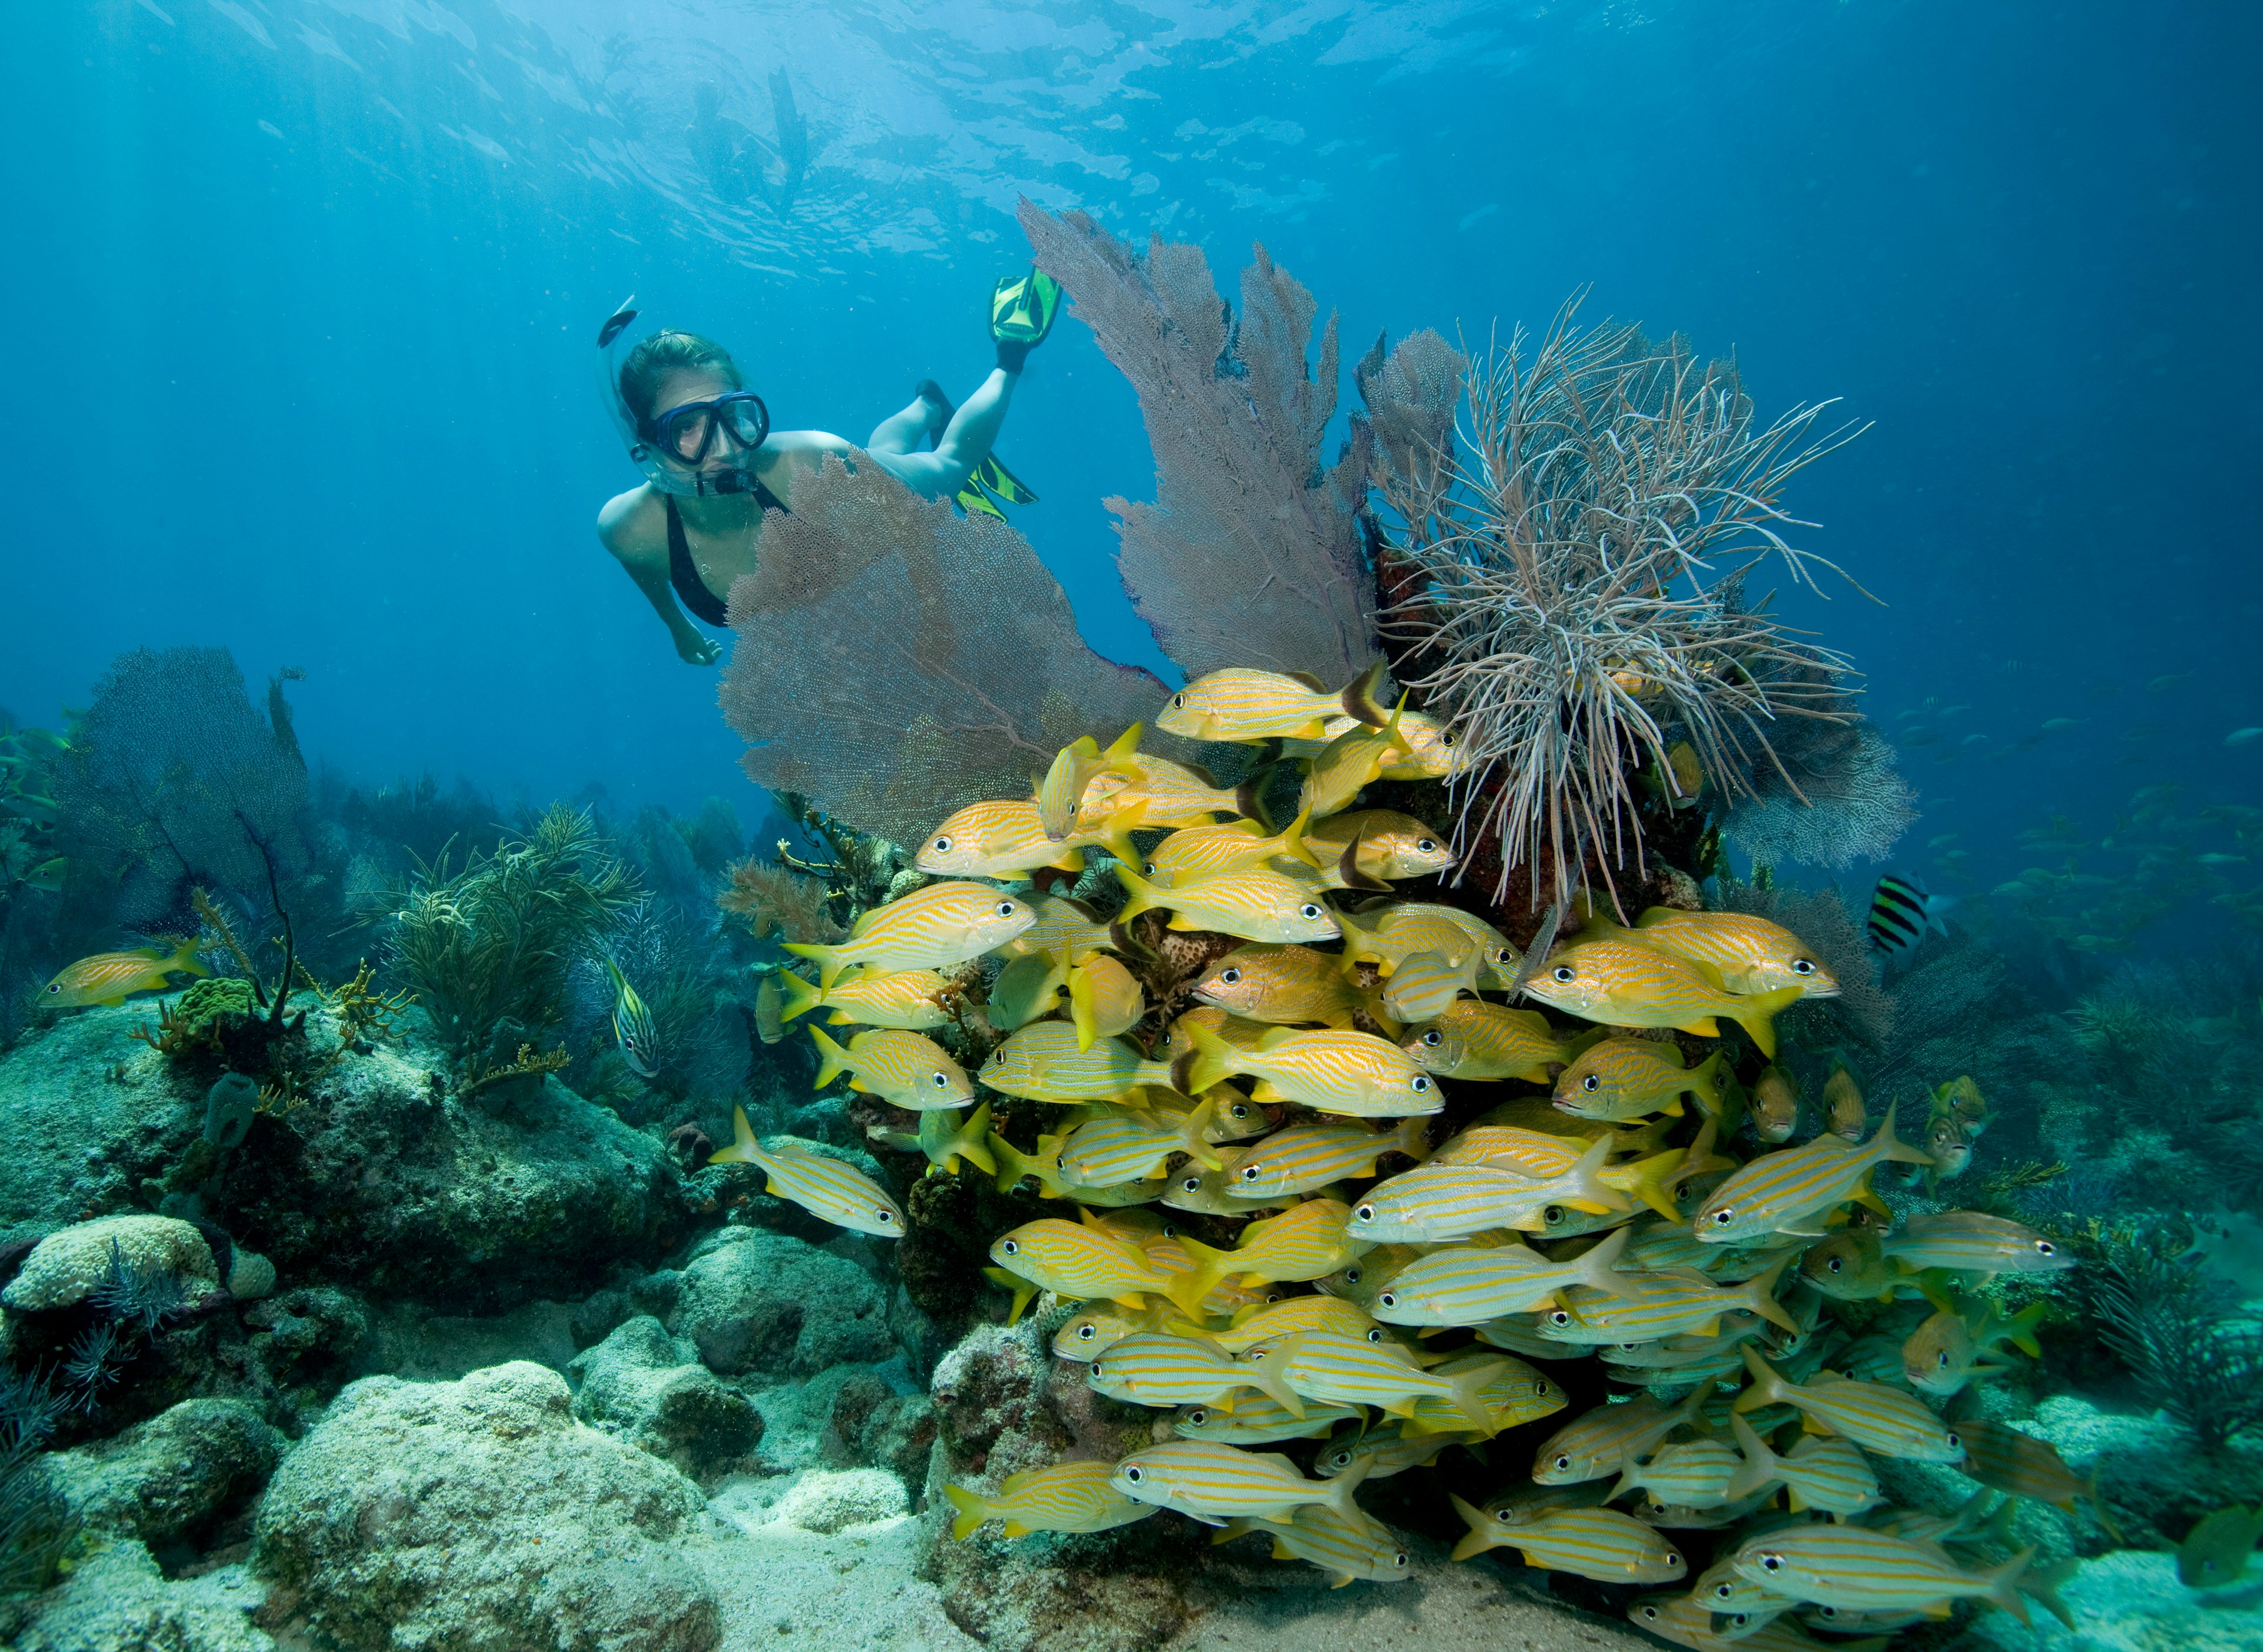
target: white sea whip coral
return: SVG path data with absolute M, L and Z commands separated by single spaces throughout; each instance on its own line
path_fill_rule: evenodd
M 1754 791 L 1754 772 L 1768 770 L 1796 794 L 1800 786 L 1775 757 L 1770 730 L 1789 718 L 1852 722 L 1844 657 L 1799 641 L 1780 621 L 1742 603 L 1741 576 L 1763 556 L 1780 554 L 1797 583 L 1833 565 L 1787 542 L 1778 529 L 1802 525 L 1779 503 L 1790 476 L 1860 431 L 1813 432 L 1823 406 L 1798 407 L 1760 430 L 1732 363 L 1699 364 L 1681 337 L 1654 345 L 1630 323 L 1574 328 L 1574 297 L 1528 359 L 1523 331 L 1470 363 L 1459 446 L 1412 465 L 1395 453 L 1380 486 L 1399 524 L 1386 537 L 1385 577 L 1402 593 L 1385 614 L 1385 633 L 1406 647 L 1407 683 L 1459 731 L 1463 768 L 1453 782 L 1463 853 L 1498 839 L 1500 871 L 1492 898 L 1505 899 L 1515 867 L 1533 866 L 1532 904 L 1544 902 L 1543 862 L 1557 892 L 1573 888 L 1587 849 L 1609 885 L 1611 867 L 1642 866 L 1643 843 L 1632 780 L 1647 761 L 1670 778 L 1669 747 L 1685 738 L 1725 803 Z M 1717 565 L 1742 549 L 1756 554 L 1730 569 Z

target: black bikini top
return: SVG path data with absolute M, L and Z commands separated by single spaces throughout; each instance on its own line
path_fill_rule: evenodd
M 712 626 L 721 627 L 727 624 L 727 601 L 716 596 L 703 580 L 692 559 L 684 527 L 674 496 L 663 495 L 668 533 L 670 583 L 682 604 L 693 616 Z M 762 511 L 788 511 L 786 504 L 757 478 L 751 493 Z

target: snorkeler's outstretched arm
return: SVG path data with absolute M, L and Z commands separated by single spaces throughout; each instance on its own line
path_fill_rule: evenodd
M 994 443 L 1010 402 L 1016 376 L 994 368 L 982 386 L 960 404 L 931 452 L 886 451 L 876 445 L 866 448 L 872 459 L 916 493 L 933 499 L 955 497 Z M 854 449 L 844 438 L 822 431 L 773 431 L 765 446 L 800 468 L 814 469 L 827 454 L 846 458 Z M 874 434 L 876 443 L 909 433 L 912 409 L 885 422 Z M 907 427 L 901 433 L 892 428 L 900 424 Z
M 721 646 L 698 630 L 678 607 L 669 580 L 664 513 L 648 489 L 640 487 L 614 497 L 600 511 L 596 531 L 601 542 L 617 558 L 669 631 L 679 658 L 690 664 L 712 664 L 720 656 Z

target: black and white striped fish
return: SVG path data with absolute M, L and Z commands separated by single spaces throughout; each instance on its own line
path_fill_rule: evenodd
M 1876 950 L 1890 954 L 1912 950 L 1922 939 L 1928 926 L 1946 936 L 1948 932 L 1941 915 L 1955 903 L 1951 899 L 1932 895 L 1913 881 L 1893 873 L 1879 878 L 1871 904 L 1867 929 L 1870 946 Z

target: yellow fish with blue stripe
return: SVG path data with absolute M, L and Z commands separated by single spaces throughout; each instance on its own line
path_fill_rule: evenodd
M 170 953 L 155 947 L 95 954 L 69 964 L 46 984 L 38 997 L 41 1007 L 54 1008 L 119 1004 L 133 993 L 165 990 L 170 972 L 205 977 L 211 973 L 198 961 L 199 938 L 192 937 L 180 941 Z
M 1356 1337 L 1325 1329 L 1292 1332 L 1276 1344 L 1260 1344 L 1249 1350 L 1246 1358 L 1305 1399 L 1342 1404 L 1373 1405 L 1391 1416 L 1412 1417 L 1417 1401 L 1428 1396 L 1446 1402 L 1462 1420 L 1458 1425 L 1479 1432 L 1488 1431 L 1490 1413 L 1481 1396 L 1491 1367 L 1471 1367 L 1450 1376 L 1422 1369 L 1398 1342 L 1378 1332 Z
M 1111 1485 L 1116 1465 L 1103 1461 L 1067 1461 L 1024 1471 L 1008 1477 L 995 1494 L 982 1494 L 954 1483 L 945 1485 L 944 1495 L 955 1511 L 951 1535 L 963 1541 L 989 1519 L 1002 1520 L 1006 1538 L 1016 1539 L 1037 1532 L 1095 1533 L 1149 1518 L 1158 1506 L 1127 1497 Z
M 1327 881 L 1330 887 L 1367 888 L 1439 873 L 1455 866 L 1459 859 L 1443 835 L 1411 816 L 1387 808 L 1346 811 L 1312 822 L 1303 834 L 1305 845 L 1322 864 L 1334 869 Z
M 830 1025 L 857 1025 L 915 1032 L 949 1024 L 952 1018 L 941 1002 L 951 983 L 935 969 L 861 974 L 821 989 L 790 971 L 765 977 L 765 983 L 777 982 L 784 993 L 781 1024 L 816 1009 L 830 1009 Z
M 862 915 L 847 940 L 838 944 L 786 943 L 786 950 L 820 963 L 821 986 L 829 989 L 846 968 L 857 964 L 881 973 L 950 967 L 1000 947 L 1028 930 L 1038 919 L 1030 907 L 988 885 L 967 881 L 949 881 L 927 885 Z
M 1600 1582 L 1614 1583 L 1668 1583 L 1685 1576 L 1688 1563 L 1680 1552 L 1653 1528 L 1616 1511 L 1601 1508 L 1552 1509 L 1516 1524 L 1504 1523 L 1456 1496 L 1450 1499 L 1470 1529 L 1452 1551 L 1457 1561 L 1499 1547 L 1518 1548 L 1528 1566 L 1561 1570 Z
M 932 874 L 966 878 L 1014 878 L 1046 866 L 1074 873 L 1084 870 L 1084 858 L 1077 842 L 1057 840 L 1046 835 L 1035 800 L 995 800 L 973 802 L 952 813 L 923 840 L 914 857 L 915 869 Z
M 1099 1039 L 1117 1036 L 1137 1025 L 1147 1010 L 1144 989 L 1124 964 L 1110 954 L 1097 953 L 1076 964 L 1068 972 L 1066 984 L 1071 1024 L 1076 1030 L 1080 1050 L 1089 1050 Z
M 1789 1453 L 1778 1454 L 1743 1417 L 1732 1415 L 1732 1432 L 1743 1454 L 1744 1465 L 1726 1489 L 1729 1498 L 1741 1498 L 1777 1482 L 1786 1487 L 1789 1507 L 1796 1513 L 1811 1508 L 1839 1516 L 1860 1513 L 1881 1501 L 1879 1482 L 1861 1446 L 1846 1437 L 1804 1434 Z
M 1740 1576 L 1772 1592 L 1824 1606 L 1862 1611 L 1914 1610 L 1946 1619 L 1955 1600 L 1970 1598 L 1985 1599 L 2028 1624 L 2027 1603 L 2016 1586 L 2035 1551 L 2023 1548 L 2003 1565 L 1980 1572 L 1967 1571 L 1938 1545 L 1845 1523 L 1781 1528 L 1750 1539 L 1733 1554 L 1731 1563 Z
M 843 1072 L 850 1073 L 851 1090 L 877 1095 L 892 1105 L 911 1111 L 960 1108 L 973 1101 L 972 1085 L 958 1064 L 937 1044 L 916 1032 L 886 1029 L 861 1032 L 851 1038 L 845 1048 L 828 1037 L 820 1026 L 808 1029 L 821 1057 L 813 1088 L 822 1090 Z
M 1348 1515 L 1357 1509 L 1352 1496 L 1362 1477 L 1356 1473 L 1328 1481 L 1309 1481 L 1285 1455 L 1255 1453 L 1218 1441 L 1186 1438 L 1135 1452 L 1117 1464 L 1111 1484 L 1133 1499 L 1175 1510 L 1202 1523 L 1219 1526 L 1236 1516 L 1280 1517 L 1317 1503 Z
M 995 1175 L 998 1166 L 986 1145 L 991 1120 L 990 1106 L 985 1102 L 965 1115 L 952 1110 L 930 1110 L 920 1112 L 917 1133 L 899 1132 L 882 1126 L 867 1127 L 867 1139 L 898 1150 L 921 1152 L 936 1170 L 946 1175 L 956 1174 L 962 1160 L 987 1174 Z
M 1278 673 L 1245 668 L 1224 668 L 1206 674 L 1175 692 L 1156 720 L 1159 728 L 1190 739 L 1218 742 L 1256 742 L 1274 738 L 1323 739 L 1329 722 L 1341 716 L 1362 721 L 1375 715 L 1371 700 L 1385 669 L 1379 661 L 1344 690 L 1331 693 L 1315 678 L 1301 673 Z
M 1215 1407 L 1197 1405 L 1182 1408 L 1172 1421 L 1177 1436 L 1245 1446 L 1326 1436 L 1342 1422 L 1363 1422 L 1367 1415 L 1363 1408 L 1301 1402 L 1303 1415 L 1296 1414 L 1271 1398 L 1243 1395 L 1230 1414 Z
M 1141 866 L 1142 875 L 1160 887 L 1169 888 L 1182 882 L 1254 866 L 1263 866 L 1283 856 L 1306 864 L 1319 875 L 1325 865 L 1304 841 L 1311 815 L 1303 813 L 1280 832 L 1268 836 L 1260 822 L 1246 820 L 1198 825 L 1175 830 L 1151 851 Z
M 1743 1027 L 1764 1056 L 1773 1060 L 1776 1047 L 1772 1017 L 1804 996 L 1804 988 L 1793 986 L 1751 996 L 1731 992 L 1712 966 L 1630 940 L 1603 939 L 1577 943 L 1544 964 L 1524 989 L 1529 994 L 1565 1012 L 1611 1025 L 1674 1028 L 1703 1037 L 1719 1037 L 1717 1018 L 1727 1018 Z
M 1057 844 L 1069 837 L 1089 786 L 1104 772 L 1125 778 L 1138 773 L 1127 761 L 1136 749 L 1141 728 L 1134 723 L 1103 751 L 1091 735 L 1082 736 L 1059 750 L 1038 785 L 1034 799 L 1041 828 L 1047 838 Z
M 1356 1581 L 1400 1582 L 1413 1574 L 1411 1556 L 1396 1532 L 1361 1511 L 1341 1512 L 1317 1504 L 1298 1509 L 1292 1518 L 1283 1520 L 1243 1516 L 1230 1522 L 1211 1539 L 1219 1544 L 1256 1531 L 1273 1539 L 1272 1558 L 1304 1560 L 1327 1575 L 1333 1588 L 1342 1588 Z
M 1362 1126 L 1316 1120 L 1295 1125 L 1271 1135 L 1244 1151 L 1233 1169 L 1231 1185 L 1245 1197 L 1312 1192 L 1346 1177 L 1371 1177 L 1381 1156 L 1396 1153 L 1421 1161 L 1428 1153 L 1424 1120 L 1420 1115 L 1406 1118 L 1392 1130 L 1378 1132 Z
M 1115 1099 L 1140 1086 L 1175 1089 L 1170 1064 L 1146 1060 L 1134 1047 L 1117 1039 L 1101 1038 L 1084 1047 L 1074 1025 L 1058 1020 L 1043 1020 L 1023 1026 L 992 1052 L 978 1073 L 982 1083 L 1001 1093 L 1038 1101 L 1059 1103 Z
M 1835 975 L 1808 945 L 1790 931 L 1766 918 L 1744 913 L 1653 908 L 1642 912 L 1631 931 L 1605 924 L 1590 925 L 1585 933 L 1594 938 L 1612 937 L 1645 945 L 1711 966 L 1732 991 L 1759 994 L 1797 986 L 1805 996 L 1835 996 L 1842 990 Z
M 1232 1409 L 1234 1395 L 1245 1389 L 1255 1389 L 1293 1414 L 1301 1412 L 1303 1402 L 1272 1367 L 1237 1361 L 1207 1337 L 1158 1331 L 1128 1333 L 1091 1359 L 1086 1372 L 1092 1390 L 1124 1402 L 1160 1408 L 1200 1403 Z
M 777 1147 L 765 1148 L 754 1135 L 743 1107 L 734 1107 L 734 1142 L 710 1156 L 709 1163 L 746 1163 L 756 1165 L 766 1174 L 768 1192 L 833 1224 L 881 1237 L 900 1240 L 907 1226 L 904 1213 L 886 1191 L 845 1163 L 821 1156 L 788 1137 Z
M 1239 1073 L 1259 1079 L 1252 1098 L 1261 1103 L 1295 1102 L 1324 1112 L 1369 1118 L 1394 1118 L 1435 1113 L 1443 1108 L 1443 1097 L 1435 1079 L 1401 1048 L 1385 1039 L 1354 1030 L 1327 1029 L 1306 1032 L 1278 1027 L 1265 1034 L 1254 1050 L 1239 1049 L 1199 1024 L 1185 1025 L 1194 1054 L 1183 1062 L 1186 1081 L 1178 1087 L 1200 1091 Z
M 1023 1224 L 994 1242 L 989 1255 L 1001 1268 L 1045 1290 L 1079 1300 L 1106 1299 L 1124 1306 L 1139 1308 L 1153 1297 L 1171 1297 L 1172 1279 L 1154 1266 L 1139 1247 L 1102 1228 L 1050 1218 Z
M 1343 975 L 1337 959 L 1302 946 L 1260 942 L 1242 946 L 1218 960 L 1189 989 L 1199 1001 L 1254 1021 L 1274 1025 L 1320 1024 L 1332 1028 L 1351 1029 L 1356 1013 L 1371 1007 L 1373 995 Z
M 1921 1149 L 1898 1141 L 1890 1109 L 1869 1141 L 1858 1147 L 1827 1134 L 1803 1145 L 1759 1155 L 1709 1193 L 1692 1226 L 1697 1238 L 1710 1243 L 1743 1243 L 1773 1232 L 1820 1238 L 1827 1233 L 1824 1215 L 1853 1199 L 1874 1167 L 1883 1161 L 1929 1165 L 1933 1160 Z
M 1188 1112 L 1177 1115 L 1122 1111 L 1080 1123 L 1066 1134 L 1054 1158 L 1064 1181 L 1083 1186 L 1102 1188 L 1154 1179 L 1172 1156 L 1182 1154 L 1211 1169 L 1220 1168 L 1222 1163 L 1215 1148 L 1204 1138 L 1215 1116 L 1215 1102 L 1207 1099 Z
M 1237 1280 L 1252 1284 L 1312 1281 L 1339 1272 L 1367 1247 L 1348 1235 L 1348 1207 L 1334 1199 L 1312 1198 L 1274 1216 L 1249 1222 L 1233 1250 L 1217 1250 L 1189 1237 L 1179 1242 L 1195 1264 L 1194 1272 L 1181 1279 L 1170 1294 L 1183 1309 L 1195 1313 L 1214 1283 Z
M 1914 1395 L 1877 1384 L 1825 1373 L 1808 1383 L 1789 1382 L 1748 1346 L 1741 1351 L 1752 1380 L 1732 1408 L 1742 1414 L 1777 1402 L 1796 1407 L 1818 1429 L 1850 1438 L 1868 1451 L 1909 1460 L 1954 1463 L 1966 1457 L 1966 1448 L 1956 1434 Z
M 1473 1326 L 1504 1315 L 1534 1310 L 1550 1304 L 1576 1284 L 1607 1293 L 1633 1291 L 1633 1282 L 1616 1270 L 1630 1234 L 1622 1227 L 1575 1257 L 1557 1262 L 1523 1245 L 1445 1245 L 1421 1257 L 1399 1272 L 1373 1300 L 1373 1316 L 1386 1323 L 1421 1326 Z
M 1336 916 L 1320 901 L 1318 883 L 1269 866 L 1247 867 L 1189 880 L 1169 888 L 1150 883 L 1120 863 L 1115 873 L 1131 897 L 1117 914 L 1120 924 L 1150 909 L 1169 910 L 1172 930 L 1211 931 L 1258 942 L 1296 942 L 1332 939 L 1341 933 Z
M 1454 1002 L 1432 1020 L 1407 1030 L 1401 1046 L 1431 1073 L 1464 1080 L 1486 1081 L 1514 1078 L 1534 1083 L 1547 1083 L 1550 1066 L 1572 1060 L 1572 1048 L 1540 1013 L 1473 999 Z

